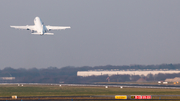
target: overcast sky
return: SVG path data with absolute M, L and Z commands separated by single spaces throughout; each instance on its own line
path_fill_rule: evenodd
M 174 63 L 172 64 L 180 63 L 180 0 L 1 0 L 0 5 L 0 70 L 6 67 L 21 68 L 30 68 L 34 67 L 39 68 L 46 68 L 52 66 L 60 68 L 66 66 L 93 66 L 116 65 L 127 65 L 136 64 L 145 65 L 169 63 Z M 26 30 L 19 30 L 10 28 L 10 25 L 34 25 L 33 21 L 36 16 L 39 16 L 45 25 L 50 25 L 71 26 L 71 29 L 68 29 L 60 31 L 50 31 L 56 34 L 53 36 L 42 36 L 32 35 L 30 31 Z

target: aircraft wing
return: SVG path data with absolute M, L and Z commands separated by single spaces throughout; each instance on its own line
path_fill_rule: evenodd
M 35 26 L 33 25 L 29 25 L 31 26 L 27 25 L 27 26 L 9 26 L 13 28 L 20 29 L 31 30 L 35 30 Z
M 49 30 L 60 30 L 64 29 L 71 28 L 70 26 L 47 26 L 45 27 Z

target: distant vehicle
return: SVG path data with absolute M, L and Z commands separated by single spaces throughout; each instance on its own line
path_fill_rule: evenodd
M 34 21 L 34 25 L 19 26 L 9 26 L 13 28 L 20 29 L 31 30 L 31 34 L 40 35 L 54 35 L 54 33 L 47 33 L 47 31 L 54 30 L 60 30 L 64 29 L 71 28 L 70 26 L 51 26 L 47 25 L 47 26 L 44 25 L 39 17 L 35 17 Z

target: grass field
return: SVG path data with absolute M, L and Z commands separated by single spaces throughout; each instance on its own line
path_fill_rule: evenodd
M 67 86 L 63 86 L 59 87 L 58 85 L 56 86 L 48 85 L 50 86 L 40 85 L 42 86 L 37 85 L 31 86 L 33 85 L 16 86 L 18 85 L 0 85 L 0 97 L 10 97 L 13 95 L 17 95 L 18 97 L 33 96 L 84 96 L 101 95 L 180 95 L 180 89 L 159 89 L 141 88 L 118 88 L 112 87 L 108 88 L 102 87 L 79 87 Z M 175 98 L 180 99 L 180 97 L 161 97 L 162 98 L 166 98 L 173 99 Z M 159 97 L 154 97 L 154 98 L 158 99 Z

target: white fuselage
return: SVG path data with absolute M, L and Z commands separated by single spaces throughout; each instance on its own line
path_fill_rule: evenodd
M 40 34 L 43 35 L 44 35 L 44 34 L 46 31 L 46 29 L 41 20 L 39 17 L 37 17 L 34 19 L 34 23 L 36 27 L 36 30 L 35 31 Z
M 47 26 L 43 24 L 40 18 L 39 17 L 35 17 L 34 21 L 34 25 L 19 26 L 9 26 L 13 28 L 20 29 L 31 30 L 31 34 L 38 35 L 54 35 L 54 33 L 48 33 L 48 31 L 53 30 L 63 30 L 68 28 L 72 28 L 69 26 L 53 26 L 47 25 Z

